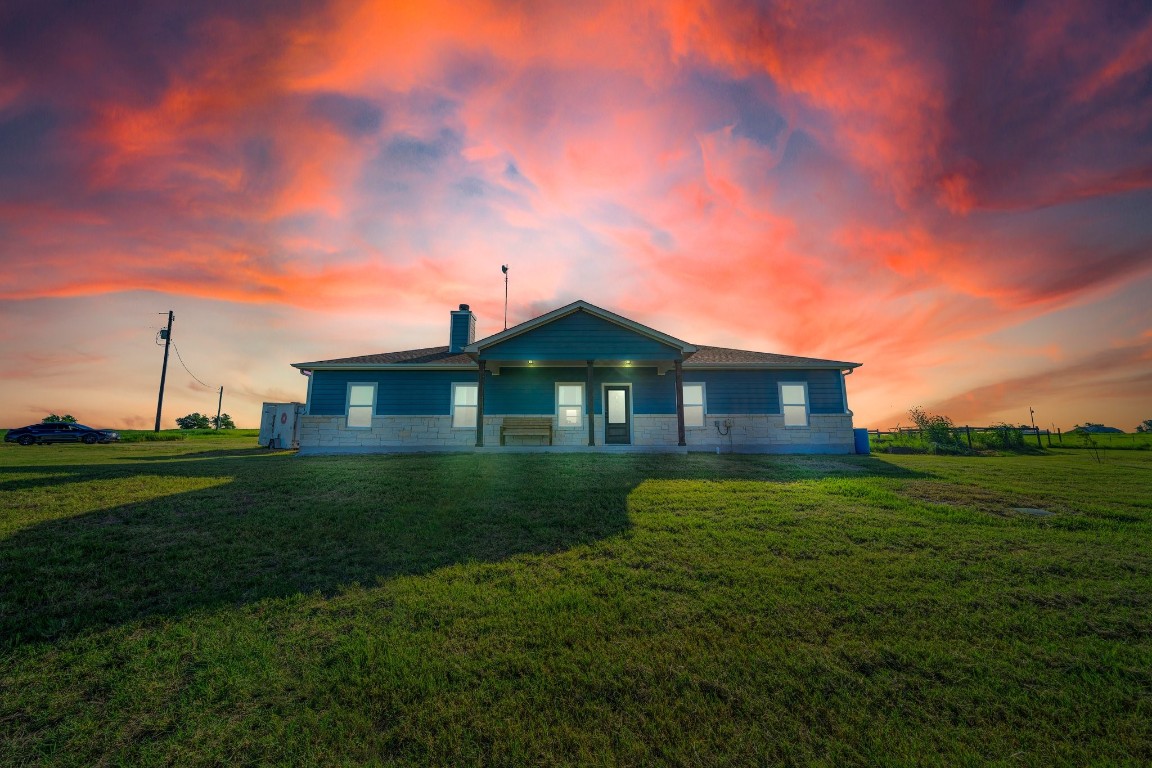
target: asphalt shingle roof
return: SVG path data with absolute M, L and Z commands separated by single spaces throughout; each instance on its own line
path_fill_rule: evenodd
M 414 364 L 475 366 L 475 362 L 464 353 L 450 353 L 447 346 L 366 355 L 296 364 L 299 368 L 306 368 L 313 366 L 346 365 L 377 365 L 400 364 L 410 365 Z
M 750 351 L 728 348 L 697 345 L 697 351 L 685 359 L 684 367 L 691 367 L 695 365 L 752 364 L 760 364 L 801 367 L 810 366 L 833 367 L 854 367 L 860 364 L 854 363 L 773 353 Z
M 697 346 L 697 351 L 686 358 L 684 364 L 686 368 L 713 365 L 767 365 L 789 367 L 856 367 L 856 363 L 708 346 Z M 436 365 L 475 367 L 475 362 L 464 353 L 450 353 L 447 346 L 436 347 L 309 362 L 296 365 L 301 368 L 339 366 Z

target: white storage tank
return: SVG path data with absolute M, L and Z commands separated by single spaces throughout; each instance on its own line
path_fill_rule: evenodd
M 270 403 L 263 403 L 258 441 L 261 446 L 280 449 L 299 449 L 300 416 L 304 413 L 305 405 L 299 402 L 281 403 Z

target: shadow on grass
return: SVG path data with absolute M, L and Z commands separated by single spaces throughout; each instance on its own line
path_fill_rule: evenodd
M 370 585 L 395 576 L 425 573 L 451 564 L 497 561 L 517 555 L 555 552 L 618 534 L 628 529 L 627 496 L 638 484 L 649 479 L 750 480 L 781 482 L 822 477 L 925 477 L 876 459 L 861 457 L 806 459 L 730 456 L 477 455 L 334 457 L 302 459 L 258 448 L 160 457 L 149 463 L 125 455 L 124 463 L 0 468 L 0 492 L 31 495 L 9 513 L 29 521 L 0 542 L 0 648 L 54 640 L 147 617 L 176 617 L 198 609 L 305 593 L 335 594 L 353 583 Z M 95 481 L 111 495 L 117 488 L 134 489 L 136 502 L 111 501 L 98 509 L 35 523 L 27 509 L 93 507 L 89 483 Z
M 125 456 L 123 460 L 133 462 L 170 462 L 194 459 L 263 456 L 267 456 L 277 453 L 288 455 L 295 455 L 289 451 L 272 450 L 265 447 L 258 447 L 215 449 L 171 455 L 151 456 Z

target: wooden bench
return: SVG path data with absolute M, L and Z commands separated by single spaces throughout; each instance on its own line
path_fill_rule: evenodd
M 548 440 L 548 445 L 552 445 L 552 419 L 548 417 L 505 417 L 502 421 L 500 435 L 500 444 L 505 446 L 505 439 L 506 435 L 521 436 L 545 436 Z

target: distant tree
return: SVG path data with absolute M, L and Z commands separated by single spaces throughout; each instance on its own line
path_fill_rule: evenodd
M 1147 419 L 1142 422 L 1136 428 L 1136 432 L 1145 433 L 1152 432 L 1152 419 Z
M 180 429 L 190 430 L 195 429 L 206 429 L 210 428 L 211 424 L 209 417 L 198 412 L 193 413 L 176 419 L 176 423 Z
M 219 419 L 219 423 L 217 426 L 217 417 L 215 416 L 211 417 L 210 421 L 213 428 L 224 429 L 235 429 L 236 427 L 230 416 L 226 413 L 220 415 Z
M 77 419 L 70 414 L 66 414 L 62 416 L 53 413 L 43 419 L 43 423 L 76 423 Z

